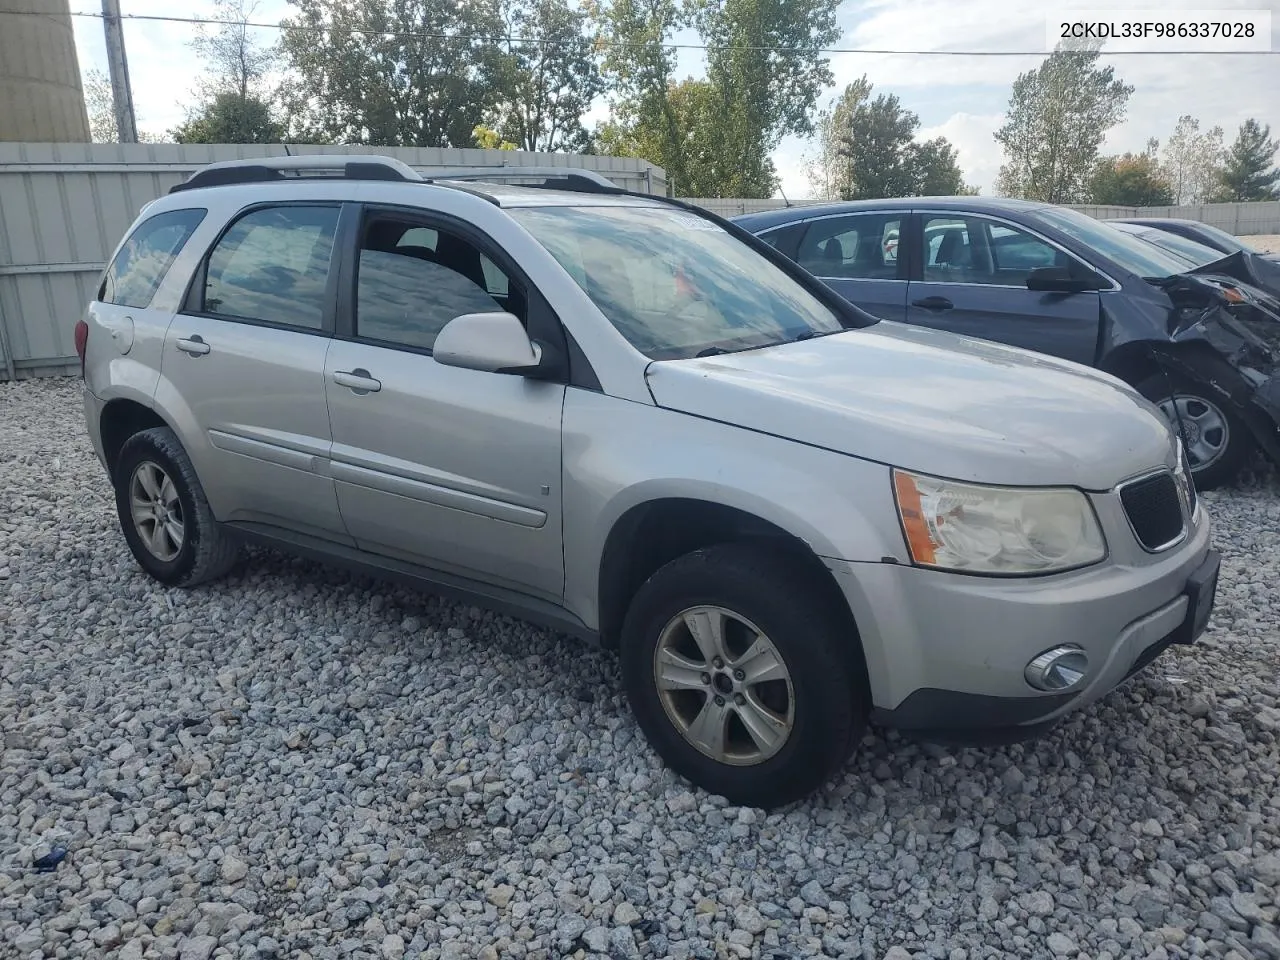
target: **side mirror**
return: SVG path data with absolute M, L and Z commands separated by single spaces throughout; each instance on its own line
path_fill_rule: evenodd
M 437 336 L 432 349 L 434 360 L 445 365 L 488 372 L 517 373 L 534 372 L 542 360 L 542 347 L 532 342 L 518 318 L 507 312 L 461 314 L 447 323 Z
M 1030 271 L 1025 284 L 1029 290 L 1048 292 L 1074 293 L 1101 290 L 1105 285 L 1101 277 L 1091 271 L 1084 275 L 1074 274 L 1068 267 L 1039 267 Z

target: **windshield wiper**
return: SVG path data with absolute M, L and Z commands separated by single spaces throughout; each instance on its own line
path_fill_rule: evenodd
M 722 347 L 714 346 L 709 346 L 699 351 L 695 354 L 695 358 L 703 358 L 726 354 L 728 351 Z
M 781 343 L 791 343 L 805 341 L 819 337 L 823 337 L 837 334 L 847 332 L 843 327 L 842 329 L 826 331 L 805 330 L 786 340 L 778 341 Z

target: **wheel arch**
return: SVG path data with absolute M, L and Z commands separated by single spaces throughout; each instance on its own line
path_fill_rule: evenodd
M 736 542 L 764 543 L 805 569 L 833 614 L 849 626 L 852 641 L 849 646 L 856 674 L 863 683 L 867 683 L 867 669 L 855 618 L 834 576 L 809 543 L 770 520 L 744 509 L 689 496 L 663 496 L 635 504 L 622 513 L 612 525 L 605 540 L 598 569 L 598 617 L 600 638 L 606 646 L 617 647 L 628 606 L 643 583 L 666 563 L 695 550 L 713 545 Z
M 130 437 L 144 430 L 157 427 L 167 427 L 173 430 L 173 425 L 154 408 L 133 397 L 122 396 L 110 399 L 104 405 L 99 418 L 99 427 L 105 463 L 109 475 L 114 482 L 116 465 L 121 449 Z

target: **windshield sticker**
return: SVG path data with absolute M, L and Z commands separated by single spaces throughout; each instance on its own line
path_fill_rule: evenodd
M 722 228 L 715 224 L 698 216 L 673 214 L 669 219 L 687 229 L 711 232 L 722 232 Z

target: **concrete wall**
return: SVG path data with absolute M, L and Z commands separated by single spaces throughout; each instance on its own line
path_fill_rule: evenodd
M 207 162 L 285 154 L 283 145 L 24 144 L 0 143 L 0 380 L 78 372 L 73 339 L 74 326 L 90 299 L 107 258 L 145 203 L 160 196 Z M 434 166 L 551 166 L 595 169 L 621 186 L 641 192 L 666 194 L 666 179 L 663 170 L 639 159 L 463 149 L 321 147 L 293 146 L 292 153 L 373 153 L 393 156 L 426 173 Z
M 90 138 L 80 72 L 67 0 L 5 0 L 0 6 L 0 141 L 69 142 L 88 142 Z

